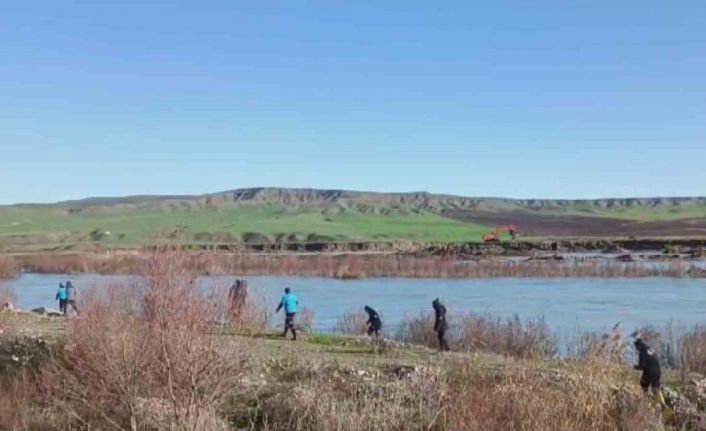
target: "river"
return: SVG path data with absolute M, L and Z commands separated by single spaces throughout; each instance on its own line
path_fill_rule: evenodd
M 315 325 L 318 330 L 329 331 L 344 312 L 370 305 L 381 313 L 388 329 L 408 314 L 430 309 L 432 299 L 440 297 L 451 313 L 477 312 L 503 316 L 519 315 L 523 318 L 544 317 L 551 328 L 561 334 L 572 334 L 579 330 L 606 330 L 621 320 L 626 331 L 631 331 L 639 325 L 650 324 L 662 327 L 672 321 L 686 326 L 706 322 L 706 280 L 683 278 L 569 278 L 550 279 L 524 278 L 475 279 L 469 280 L 387 278 L 344 281 L 325 278 L 260 276 L 247 278 L 251 292 L 268 303 L 273 309 L 283 288 L 289 285 L 299 297 L 301 304 L 313 310 L 316 316 Z M 37 307 L 56 308 L 54 297 L 59 282 L 71 279 L 80 291 L 126 280 L 125 276 L 83 275 L 76 276 L 24 273 L 17 279 L 1 282 L 14 288 L 20 308 L 27 309 Z M 202 284 L 229 283 L 233 278 L 211 277 L 200 280 Z

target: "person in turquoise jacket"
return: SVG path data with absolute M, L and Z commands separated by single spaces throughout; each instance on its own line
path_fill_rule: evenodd
M 59 308 L 61 313 L 65 313 L 66 306 L 68 298 L 68 292 L 64 284 L 60 282 L 59 288 L 56 294 L 56 298 L 59 302 Z
M 297 336 L 294 324 L 294 319 L 298 309 L 298 298 L 292 293 L 290 288 L 287 287 L 283 296 L 275 313 L 279 312 L 283 307 L 285 312 L 285 323 L 283 337 L 286 337 L 289 330 L 292 332 L 293 340 L 296 340 Z

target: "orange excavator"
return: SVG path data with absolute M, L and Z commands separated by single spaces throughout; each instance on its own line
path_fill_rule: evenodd
M 517 240 L 518 230 L 517 226 L 511 224 L 509 225 L 499 226 L 492 232 L 487 233 L 482 235 L 482 239 L 484 243 L 496 243 L 500 242 L 502 234 L 506 232 L 510 233 L 512 241 Z

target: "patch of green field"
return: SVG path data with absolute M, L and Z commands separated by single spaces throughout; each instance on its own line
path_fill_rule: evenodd
M 648 222 L 651 221 L 671 221 L 683 219 L 698 218 L 702 218 L 706 217 L 706 206 L 697 202 L 689 202 L 677 204 L 666 204 L 658 206 L 620 206 L 612 208 L 605 208 L 582 202 L 578 202 L 569 206 L 563 207 L 549 207 L 538 210 L 524 210 L 524 212 L 540 215 L 555 216 L 577 216 L 590 217 L 613 218 Z
M 356 212 L 327 213 L 309 210 L 287 210 L 283 208 L 244 206 L 233 208 L 163 211 L 152 210 L 105 214 L 87 213 L 66 214 L 30 209 L 12 209 L 0 211 L 0 238 L 20 235 L 41 237 L 58 241 L 97 241 L 104 245 L 121 246 L 138 245 L 150 242 L 159 237 L 179 232 L 182 239 L 193 240 L 200 234 L 229 234 L 235 239 L 251 233 L 265 236 L 272 239 L 282 236 L 294 235 L 298 240 L 365 241 L 404 240 L 429 241 L 461 241 L 478 240 L 488 227 L 454 221 L 432 213 L 379 215 Z

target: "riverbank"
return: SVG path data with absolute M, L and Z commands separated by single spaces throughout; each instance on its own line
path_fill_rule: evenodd
M 201 416 L 195 430 L 315 430 L 332 429 L 361 430 L 448 430 L 497 431 L 511 429 L 542 430 L 700 430 L 704 419 L 696 406 L 703 401 L 703 379 L 696 375 L 667 372 L 665 388 L 670 408 L 660 409 L 652 398 L 642 394 L 638 384 L 639 374 L 626 366 L 596 359 L 546 360 L 526 360 L 486 353 L 441 353 L 414 344 L 372 343 L 364 338 L 339 335 L 305 334 L 296 343 L 269 332 L 241 335 L 221 331 L 218 340 L 220 352 L 247 346 L 247 354 L 235 380 L 218 401 L 217 408 Z M 0 422 L 17 430 L 52 430 L 75 421 L 53 403 L 44 403 L 33 396 L 43 385 L 15 368 L 0 375 L 4 390 L 0 395 Z M 23 349 L 22 360 L 9 360 L 40 371 L 45 365 L 30 361 L 33 349 L 51 349 L 65 342 L 65 320 L 23 314 L 0 318 L 4 327 L 22 328 L 23 334 L 10 337 L 6 333 L 0 339 L 5 349 L 11 340 Z M 135 425 L 157 430 L 166 429 L 170 420 L 169 401 L 139 397 L 133 416 Z M 90 423 L 121 424 L 130 419 L 118 410 L 100 410 Z M 81 411 L 75 402 L 64 406 Z M 107 379 L 105 390 L 110 390 L 112 379 Z M 128 401 L 118 395 L 115 402 Z

